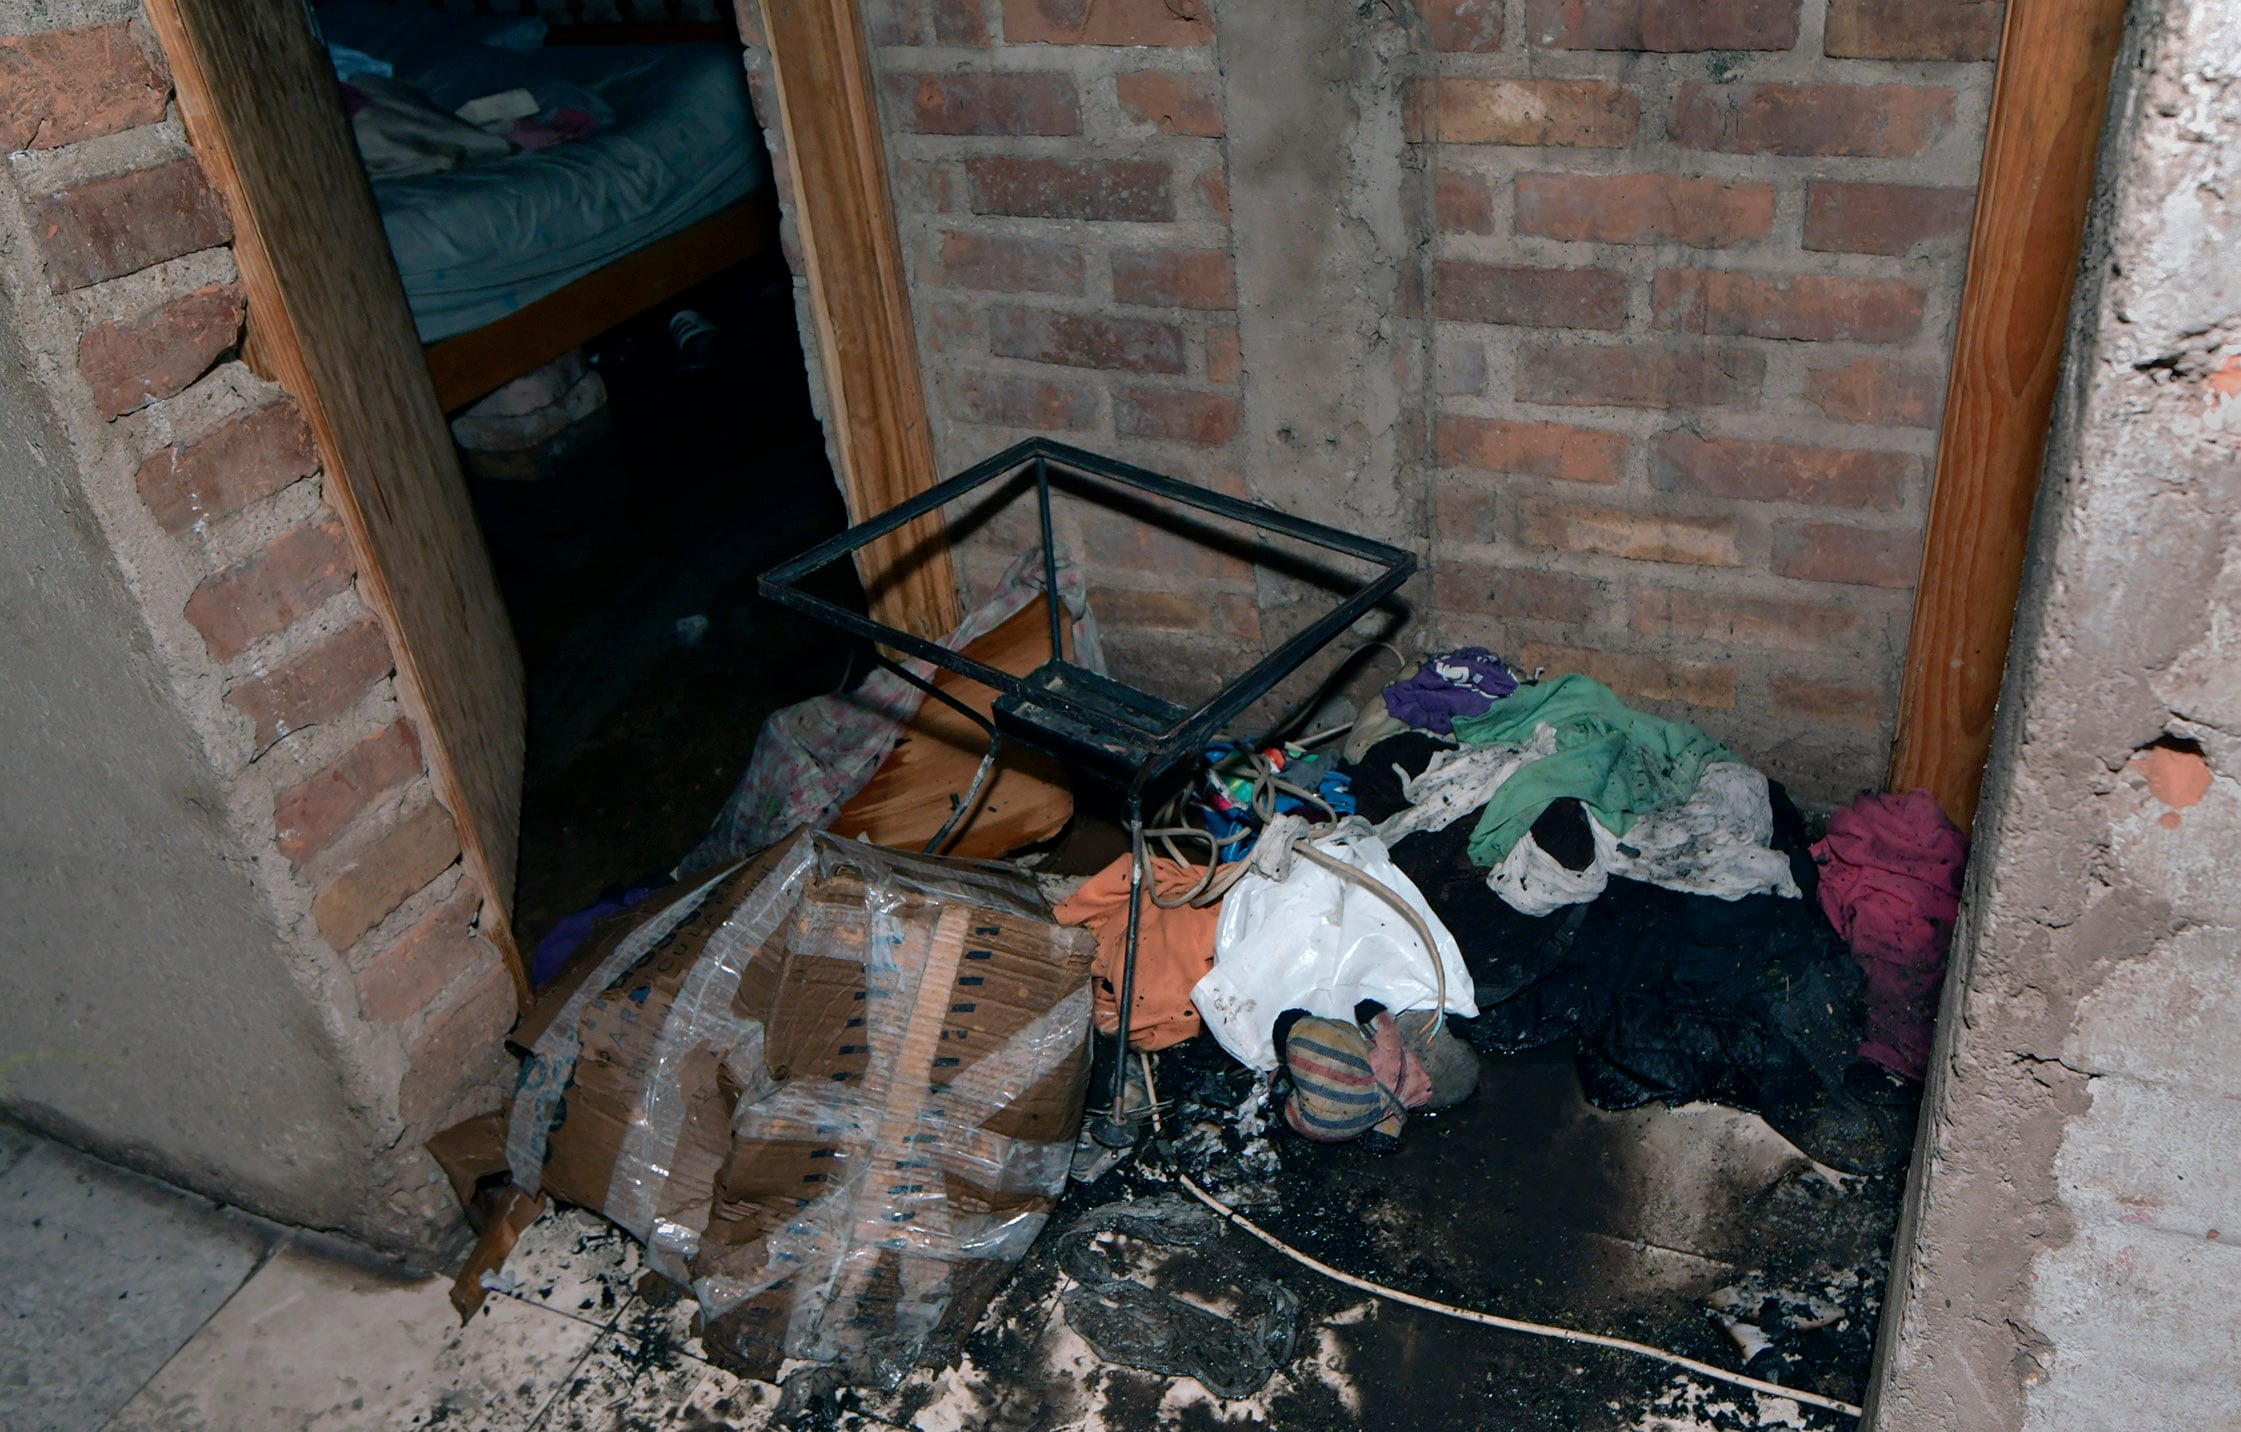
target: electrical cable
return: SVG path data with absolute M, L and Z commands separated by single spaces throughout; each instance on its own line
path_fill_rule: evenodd
M 1686 1356 L 1622 1338 L 1573 1330 L 1464 1308 L 1396 1290 L 1338 1269 L 1289 1245 L 1201 1187 L 1178 1166 L 1172 1171 L 1187 1191 L 1227 1221 L 1297 1263 L 1332 1280 L 1379 1298 L 1456 1319 L 1509 1331 L 1571 1343 L 1602 1347 L 1637 1355 L 1761 1394 L 1805 1403 L 1857 1419 L 1863 1415 L 1861 1407 L 1819 1394 L 1737 1374 Z M 1148 1055 L 1139 1050 L 1154 1135 L 1164 1135 L 1159 1102 Z
M 1377 896 L 1401 916 L 1421 941 L 1433 967 L 1437 997 L 1432 1033 L 1444 1030 L 1448 992 L 1447 971 L 1433 929 L 1417 910 L 1384 882 L 1316 848 L 1313 842 L 1335 833 L 1341 825 L 1339 815 L 1319 793 L 1284 779 L 1263 752 L 1236 743 L 1230 760 L 1246 763 L 1251 781 L 1249 805 L 1265 833 L 1277 813 L 1277 798 L 1281 794 L 1320 808 L 1325 819 L 1298 832 L 1286 850 Z M 1188 905 L 1209 905 L 1220 899 L 1254 866 L 1250 858 L 1221 862 L 1219 853 L 1228 842 L 1186 820 L 1189 791 L 1186 787 L 1163 808 L 1160 819 L 1169 823 L 1143 832 L 1147 841 L 1156 839 L 1169 859 L 1186 867 L 1197 863 L 1185 859 L 1173 842 L 1185 838 L 1203 840 L 1209 847 L 1208 865 L 1192 886 L 1179 897 L 1161 897 L 1154 883 L 1147 886 L 1146 895 L 1158 908 L 1173 909 Z M 1339 726 L 1317 738 L 1347 729 Z

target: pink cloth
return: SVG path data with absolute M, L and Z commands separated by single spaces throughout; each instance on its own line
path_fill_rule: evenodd
M 1967 841 L 1925 790 L 1898 795 L 1864 794 L 1850 808 L 1832 814 L 1826 837 L 1811 848 L 1820 869 L 1819 905 L 1860 963 L 1866 976 L 1867 1022 L 1860 1055 L 1892 1073 L 1920 1082 L 1926 1071 L 1937 1005 L 1966 862 Z

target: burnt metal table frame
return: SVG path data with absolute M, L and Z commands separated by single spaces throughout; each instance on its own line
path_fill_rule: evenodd
M 960 675 L 997 692 L 991 721 L 881 652 L 880 663 L 927 693 L 962 711 L 990 735 L 990 760 L 1007 736 L 1123 790 L 1132 854 L 1129 911 L 1118 1001 L 1118 1049 L 1109 1108 L 1092 1128 L 1101 1142 L 1118 1147 L 1133 1142 L 1134 1130 L 1124 1111 L 1141 896 L 1148 868 L 1142 814 L 1146 788 L 1197 757 L 1233 720 L 1402 585 L 1415 572 L 1415 557 L 1401 548 L 1194 485 L 1046 438 L 1028 439 L 772 568 L 758 580 L 762 596 L 821 622 Z M 1192 710 L 1079 666 L 1065 659 L 1051 510 L 1053 474 L 1126 488 L 1378 567 L 1323 616 L 1291 636 Z M 1049 660 L 1022 678 L 929 640 L 898 630 L 801 589 L 801 581 L 830 564 L 981 488 L 1030 472 L 1036 486 L 1050 647 Z M 967 800 L 928 846 L 938 850 L 972 802 Z

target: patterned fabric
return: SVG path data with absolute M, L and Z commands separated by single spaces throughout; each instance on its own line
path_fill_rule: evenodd
M 1283 1039 L 1284 1062 L 1294 1088 L 1285 1106 L 1286 1120 L 1297 1133 L 1317 1142 L 1346 1142 L 1371 1131 L 1390 1137 L 1399 1135 L 1408 1109 L 1426 1105 L 1433 1096 L 1433 1081 L 1418 1053 L 1404 1037 L 1389 1012 L 1378 1011 L 1366 1026 L 1345 1020 L 1305 1017 L 1294 1022 Z

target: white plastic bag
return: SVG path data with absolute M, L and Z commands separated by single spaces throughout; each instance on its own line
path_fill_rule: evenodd
M 1254 1069 L 1273 1070 L 1279 1061 L 1273 1035 L 1275 1020 L 1284 1010 L 1297 1007 L 1317 1016 L 1350 1019 L 1359 1000 L 1375 999 L 1394 1012 L 1433 1008 L 1439 1001 L 1432 959 L 1415 930 L 1381 895 L 1315 864 L 1295 858 L 1281 882 L 1255 871 L 1241 879 L 1225 897 L 1216 931 L 1214 968 L 1194 986 L 1192 997 L 1209 1030 L 1230 1053 Z M 1435 935 L 1446 976 L 1446 1008 L 1453 1014 L 1475 1018 L 1474 986 L 1455 941 L 1365 822 L 1315 841 L 1315 847 L 1388 886 L 1418 913 Z

